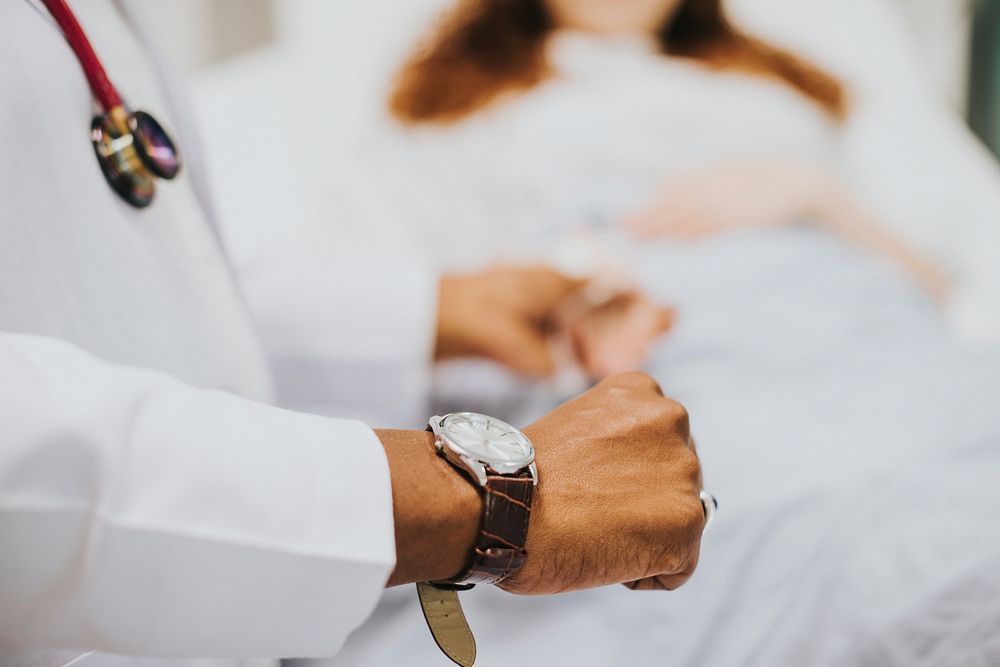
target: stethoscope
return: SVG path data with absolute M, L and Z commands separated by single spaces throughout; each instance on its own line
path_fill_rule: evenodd
M 79 62 L 92 93 L 102 112 L 94 117 L 91 124 L 91 138 L 98 162 L 107 181 L 113 190 L 131 205 L 139 208 L 149 206 L 155 195 L 155 178 L 173 179 L 180 170 L 181 158 L 174 142 L 159 122 L 147 112 L 129 110 L 107 74 L 80 24 L 65 0 L 41 0 L 59 27 Z

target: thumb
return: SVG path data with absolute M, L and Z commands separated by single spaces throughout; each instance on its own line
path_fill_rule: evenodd
M 522 292 L 530 297 L 530 308 L 535 316 L 544 316 L 548 314 L 569 295 L 580 290 L 590 282 L 589 278 L 571 276 L 546 266 L 535 266 L 520 270 L 521 286 Z
M 517 319 L 509 319 L 496 323 L 483 351 L 489 357 L 515 371 L 522 374 L 535 377 L 546 377 L 554 372 L 555 366 L 548 339 L 542 327 L 534 325 L 530 322 Z

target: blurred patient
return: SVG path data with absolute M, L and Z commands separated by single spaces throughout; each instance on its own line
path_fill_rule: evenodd
M 980 527 L 1000 519 L 1000 493 L 989 479 L 1000 464 L 1000 362 L 959 347 L 941 319 L 977 289 L 994 296 L 971 309 L 984 314 L 1000 300 L 988 270 L 997 264 L 1000 181 L 996 169 L 959 123 L 920 91 L 896 22 L 880 2 L 744 1 L 745 19 L 765 16 L 792 25 L 804 13 L 826 7 L 790 51 L 731 23 L 718 0 L 473 0 L 458 3 L 403 67 L 388 100 L 397 125 L 366 157 L 418 250 L 448 270 L 543 257 L 564 266 L 628 274 L 658 302 L 677 304 L 677 319 L 666 341 L 652 350 L 645 367 L 688 406 L 708 480 L 725 510 L 706 535 L 698 577 L 671 596 L 628 601 L 611 591 L 516 603 L 480 589 L 462 599 L 477 627 L 484 664 L 508 662 L 511 638 L 526 648 L 527 664 L 991 664 L 1000 660 L 1000 646 L 992 640 L 1000 609 L 988 600 L 1000 581 L 990 561 L 1000 558 L 1000 535 Z M 398 611 L 414 601 L 390 595 L 374 618 L 395 628 L 395 640 L 360 630 L 346 648 L 342 664 L 435 664 L 422 628 Z M 508 417 L 523 421 L 545 405 L 535 393 Z
M 607 270 L 645 274 L 643 287 L 668 303 L 693 300 L 698 275 L 720 284 L 734 280 L 733 264 L 711 237 L 733 237 L 728 252 L 809 256 L 816 248 L 785 248 L 804 233 L 819 234 L 889 267 L 944 305 L 948 319 L 1000 341 L 1000 265 L 987 249 L 1000 243 L 1000 183 L 995 166 L 956 121 L 923 96 L 912 70 L 883 70 L 855 52 L 895 62 L 898 33 L 865 16 L 850 20 L 851 7 L 874 11 L 879 4 L 847 3 L 839 23 L 831 21 L 826 35 L 801 35 L 800 44 L 835 44 L 811 57 L 752 35 L 729 20 L 720 0 L 490 0 L 457 3 L 400 69 L 387 103 L 395 123 L 365 158 L 382 183 L 382 194 L 404 224 L 397 230 L 444 270 L 472 269 L 500 260 L 554 261 L 589 274 Z M 663 259 L 683 248 L 712 257 L 671 289 Z M 438 394 L 468 398 L 470 388 L 445 373 Z M 775 264 L 761 268 L 771 279 L 794 283 L 802 277 Z M 743 2 L 748 17 L 779 5 Z M 711 307 L 704 298 L 680 314 L 681 326 L 693 308 Z M 873 47 L 856 48 L 855 40 L 879 39 Z M 790 21 L 802 4 L 785 2 Z
M 390 100 L 393 115 L 412 127 L 449 126 L 456 137 L 443 138 L 457 145 L 464 134 L 468 150 L 480 150 L 471 137 L 488 131 L 509 139 L 539 140 L 521 171 L 502 174 L 474 162 L 468 179 L 492 181 L 476 186 L 500 190 L 512 178 L 527 190 L 565 186 L 564 169 L 590 181 L 571 194 L 574 199 L 597 199 L 578 221 L 621 225 L 635 235 L 692 239 L 721 232 L 786 224 L 806 219 L 860 245 L 884 253 L 933 294 L 942 297 L 947 286 L 944 275 L 876 221 L 837 175 L 839 129 L 852 112 L 847 86 L 804 58 L 742 33 L 726 19 L 719 0 L 654 0 L 613 3 L 600 0 L 493 1 L 463 4 L 404 68 Z M 600 170 L 582 174 L 562 150 L 570 141 L 575 154 L 590 165 L 601 159 Z M 507 235 L 518 211 L 501 207 Z M 458 165 L 470 165 L 470 153 L 450 155 Z M 521 147 L 516 143 L 497 152 L 515 155 Z M 496 205 L 495 199 L 484 199 L 483 206 Z

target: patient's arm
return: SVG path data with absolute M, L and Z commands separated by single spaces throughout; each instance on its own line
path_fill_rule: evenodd
M 936 297 L 944 297 L 948 283 L 940 270 L 882 227 L 868 212 L 864 210 L 835 178 L 823 169 L 808 163 L 790 161 L 749 164 L 738 164 L 697 172 L 672 180 L 659 196 L 655 204 L 627 218 L 624 225 L 641 236 L 671 236 L 679 238 L 698 238 L 730 230 L 772 227 L 806 220 L 812 221 L 858 245 L 880 253 L 894 260 L 904 271 Z
M 949 290 L 949 280 L 941 268 L 937 266 L 915 249 L 884 227 L 843 188 L 831 178 L 817 185 L 815 219 L 852 242 L 880 253 L 895 261 L 912 279 L 923 287 L 938 301 L 943 301 Z

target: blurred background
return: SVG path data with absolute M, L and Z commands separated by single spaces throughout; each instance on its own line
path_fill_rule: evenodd
M 167 4 L 156 0 L 134 1 L 159 48 L 187 79 L 206 131 L 210 152 L 227 152 L 255 130 L 240 123 L 274 123 L 273 127 L 294 127 L 305 117 L 311 145 L 323 142 L 328 177 L 350 166 L 337 160 L 347 146 L 380 115 L 388 79 L 420 34 L 449 3 L 445 0 L 411 0 L 390 4 L 345 0 L 175 0 Z M 976 133 L 995 151 L 1000 151 L 1000 0 L 891 0 L 898 8 L 928 77 L 940 98 L 968 119 Z M 225 208 L 243 200 L 246 184 L 260 181 L 262 174 L 234 172 L 229 159 L 225 169 L 214 175 L 224 215 L 241 217 L 245 211 Z M 267 175 L 285 193 L 296 193 L 295 201 L 306 200 L 308 185 L 288 172 Z M 287 148 L 268 146 L 268 138 L 282 144 L 280 129 L 269 137 L 255 137 L 255 145 L 262 155 L 278 158 Z M 728 3 L 736 14 L 746 0 Z
M 239 77 L 240 60 L 265 60 L 292 51 L 322 48 L 331 71 L 325 73 L 338 84 L 336 94 L 350 105 L 335 107 L 344 114 L 337 122 L 356 122 L 365 102 L 375 104 L 376 86 L 384 84 L 385 75 L 435 13 L 448 4 L 442 0 L 409 0 L 389 6 L 351 0 L 175 0 L 167 4 L 155 0 L 138 0 L 134 3 L 149 25 L 160 48 L 183 74 L 188 76 L 195 93 L 217 85 L 228 76 Z M 995 151 L 1000 150 L 1000 30 L 1000 3 L 996 0 L 894 0 L 917 44 L 928 74 L 943 99 L 967 116 L 973 128 Z M 339 125 L 344 133 L 350 132 L 349 126 Z

